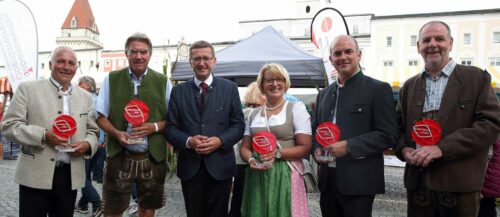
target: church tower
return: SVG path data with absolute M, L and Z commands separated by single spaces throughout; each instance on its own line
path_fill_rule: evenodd
M 96 78 L 98 72 L 102 71 L 102 67 L 100 68 L 101 53 L 104 45 L 99 40 L 99 31 L 93 14 L 88 0 L 75 0 L 61 28 L 61 36 L 56 38 L 56 42 L 57 46 L 67 46 L 72 48 L 76 53 L 78 60 L 78 69 L 76 77 L 77 78 L 84 75 L 89 75 Z
M 76 50 L 83 49 L 102 49 L 103 47 L 102 43 L 99 40 L 99 31 L 88 0 L 75 0 L 75 1 L 63 24 L 61 28 L 61 37 L 57 37 L 56 40 L 57 45 L 63 45 L 68 46 Z

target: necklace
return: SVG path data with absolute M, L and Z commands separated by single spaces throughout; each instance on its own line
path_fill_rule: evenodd
M 277 106 L 269 108 L 268 109 L 268 105 L 266 102 L 266 110 L 272 111 L 278 109 L 285 101 L 285 100 L 283 97 L 281 101 Z

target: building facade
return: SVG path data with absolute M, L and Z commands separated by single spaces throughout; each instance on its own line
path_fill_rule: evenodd
M 442 20 L 450 25 L 454 39 L 454 45 L 451 55 L 459 64 L 472 65 L 487 69 L 492 74 L 492 86 L 500 87 L 500 9 L 495 9 L 398 15 L 384 16 L 377 16 L 373 14 L 365 14 L 345 15 L 349 31 L 358 41 L 363 54 L 362 63 L 366 74 L 390 83 L 395 87 L 401 86 L 406 79 L 420 72 L 424 65 L 416 47 L 419 28 L 425 23 L 432 20 Z M 102 50 L 103 45 L 99 41 L 99 32 L 89 4 L 87 0 L 76 0 L 61 28 L 61 36 L 56 39 L 58 45 L 66 45 L 74 48 L 78 55 L 80 68 L 76 77 L 83 75 L 92 75 L 99 84 L 107 73 L 128 66 L 124 50 Z M 320 0 L 290 0 L 288 10 L 292 11 L 292 18 L 287 18 L 260 20 L 248 20 L 239 22 L 240 39 L 247 38 L 265 27 L 271 25 L 287 37 L 312 54 L 318 56 L 322 55 L 310 40 L 310 27 L 313 16 L 320 10 L 328 5 Z M 189 43 L 182 40 L 174 44 L 162 45 L 155 45 L 149 67 L 161 72 L 171 67 L 171 62 L 188 58 Z M 42 79 L 49 76 L 48 62 L 50 58 L 50 52 L 39 52 L 39 71 Z M 236 43 L 236 41 L 213 42 L 216 51 Z

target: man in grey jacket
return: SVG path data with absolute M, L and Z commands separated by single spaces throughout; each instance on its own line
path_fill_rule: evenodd
M 20 84 L 3 119 L 2 132 L 5 136 L 14 142 L 21 145 L 21 152 L 19 156 L 15 173 L 15 180 L 19 185 L 19 216 L 23 217 L 40 216 L 73 216 L 73 212 L 78 188 L 84 187 L 85 177 L 85 172 L 83 155 L 92 155 L 96 150 L 98 128 L 96 123 L 92 105 L 92 96 L 84 90 L 71 84 L 71 80 L 76 73 L 77 65 L 77 59 L 73 50 L 68 47 L 58 47 L 52 53 L 52 57 L 49 63 L 51 74 L 49 79 L 24 82 Z M 53 129 L 54 120 L 62 114 L 71 116 L 76 122 L 76 133 L 68 138 L 59 137 Z M 63 147 L 72 149 L 71 153 L 60 151 L 55 147 Z

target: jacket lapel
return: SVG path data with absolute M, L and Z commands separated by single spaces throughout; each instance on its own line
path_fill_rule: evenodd
M 332 121 L 335 112 L 334 110 L 338 95 L 337 91 L 338 87 L 337 83 L 336 82 L 332 84 L 332 87 L 329 92 L 325 93 L 326 95 L 324 99 L 324 101 L 321 105 L 325 105 L 324 116 L 323 122 L 330 121 Z M 328 98 L 331 99 L 331 102 L 326 101 Z M 330 96 L 332 98 L 326 97 L 326 96 Z
M 460 91 L 464 89 L 462 87 L 462 83 L 460 80 L 460 76 L 456 75 L 460 72 L 457 72 L 458 64 L 457 66 L 452 73 L 449 78 L 445 89 L 442 98 L 438 114 L 438 121 L 443 127 L 446 122 L 448 118 L 449 114 L 454 114 L 455 112 L 453 111 L 454 107 L 459 105 L 456 104 L 459 100 Z

